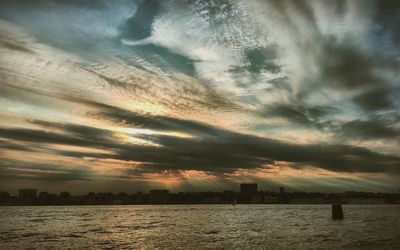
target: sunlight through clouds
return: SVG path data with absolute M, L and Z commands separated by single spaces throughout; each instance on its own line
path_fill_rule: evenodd
M 107 187 L 107 182 L 119 182 L 127 186 L 161 187 L 166 186 L 176 189 L 223 189 L 244 181 L 256 181 L 268 187 L 284 184 L 294 188 L 336 190 L 345 187 L 382 190 L 397 189 L 400 161 L 400 93 L 398 73 L 400 66 L 398 2 L 366 0 L 325 1 L 287 0 L 160 1 L 146 0 L 98 1 L 16 1 L 0 2 L 0 182 L 7 187 L 20 180 L 37 182 L 46 187 L 50 179 L 68 183 L 78 180 L 86 190 L 99 181 Z

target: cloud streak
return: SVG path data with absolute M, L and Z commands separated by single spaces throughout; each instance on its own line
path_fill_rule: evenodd
M 0 137 L 21 142 L 29 142 L 41 144 L 58 144 L 112 150 L 115 154 L 97 154 L 75 153 L 75 157 L 88 157 L 109 158 L 128 161 L 144 162 L 142 170 L 201 170 L 213 173 L 224 173 L 234 171 L 240 168 L 258 168 L 264 166 L 273 165 L 275 161 L 283 161 L 296 168 L 313 166 L 339 172 L 385 172 L 398 174 L 399 157 L 395 156 L 376 153 L 364 148 L 344 145 L 299 145 L 235 132 L 215 127 L 202 123 L 174 118 L 158 116 L 142 116 L 119 108 L 93 102 L 89 104 L 103 108 L 97 112 L 100 119 L 108 119 L 114 123 L 130 127 L 143 127 L 155 131 L 154 134 L 145 134 L 133 135 L 140 139 L 151 142 L 160 146 L 152 146 L 136 144 L 121 141 L 116 132 L 87 126 L 65 123 L 58 123 L 39 121 L 32 121 L 33 124 L 42 126 L 46 130 L 30 129 L 0 128 Z M 181 137 L 162 134 L 158 134 L 159 131 L 187 134 L 192 137 Z M 60 132 L 47 132 L 55 129 Z

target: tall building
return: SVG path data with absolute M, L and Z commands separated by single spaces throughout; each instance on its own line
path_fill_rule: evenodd
M 35 189 L 20 189 L 19 192 L 19 198 L 24 199 L 29 199 L 31 200 L 36 198 L 37 194 L 37 190 Z
M 243 194 L 254 194 L 258 192 L 258 188 L 256 183 L 244 183 L 240 184 L 240 192 Z
M 278 203 L 282 203 L 285 204 L 289 202 L 289 197 L 285 192 L 285 191 L 284 187 L 280 187 L 279 192 L 278 199 Z

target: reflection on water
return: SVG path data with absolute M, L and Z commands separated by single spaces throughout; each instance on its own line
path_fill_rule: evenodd
M 400 249 L 400 206 L 343 206 L 345 217 L 343 221 L 331 220 L 331 206 L 327 205 L 239 205 L 235 206 L 223 205 L 170 205 L 168 206 L 82 206 L 60 207 L 0 207 L 0 249 L 22 249 L 26 248 L 43 249 L 55 248 L 116 249 L 166 249 L 240 248 L 271 249 L 319 249 L 324 248 L 339 249 L 343 248 L 354 249 Z

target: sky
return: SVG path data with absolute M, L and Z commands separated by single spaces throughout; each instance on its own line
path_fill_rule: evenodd
M 79 194 L 91 191 L 133 192 L 161 188 L 177 191 L 237 190 L 241 182 L 257 182 L 260 189 L 273 191 L 282 186 L 291 191 L 341 192 L 348 190 L 380 192 L 398 192 L 400 184 L 400 2 L 389 0 L 331 0 L 218 0 L 122 0 L 118 1 L 84 0 L 0 1 L 0 190 L 15 193 L 18 188 L 35 188 L 52 192 L 68 191 Z

